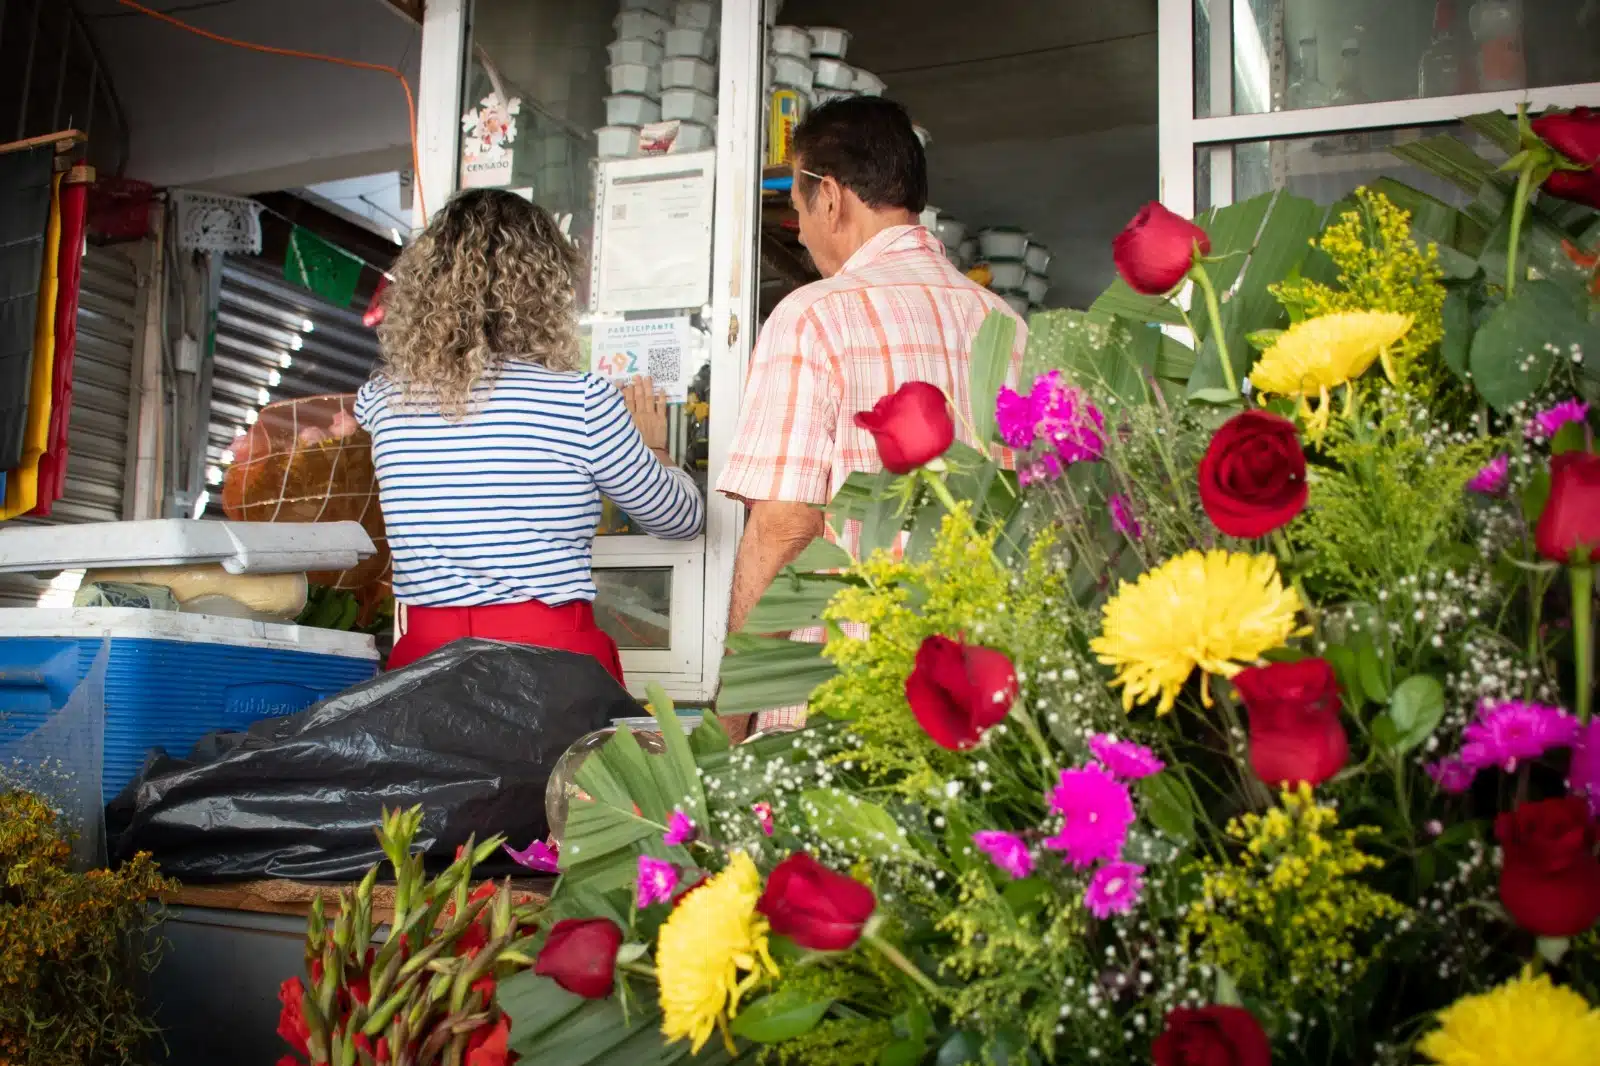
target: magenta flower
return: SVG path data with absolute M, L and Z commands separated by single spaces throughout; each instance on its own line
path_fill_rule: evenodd
M 1553 439 L 1562 427 L 1570 423 L 1583 423 L 1586 419 L 1589 408 L 1587 403 L 1576 400 L 1568 400 L 1536 414 L 1525 428 L 1525 435 L 1530 438 L 1541 437 L 1548 440 Z
M 771 806 L 765 802 L 758 802 L 752 805 L 752 811 L 758 820 L 765 835 L 771 837 L 774 833 L 774 820 Z
M 697 828 L 694 822 L 686 816 L 683 812 L 675 810 L 669 818 L 666 832 L 663 837 L 663 842 L 668 846 L 677 846 L 693 842 L 697 837 Z
M 1084 896 L 1085 905 L 1098 919 L 1105 919 L 1114 914 L 1126 914 L 1136 906 L 1142 897 L 1144 867 L 1133 863 L 1118 861 L 1102 865 L 1094 874 Z
M 1003 831 L 989 830 L 974 833 L 972 838 L 975 845 L 998 867 L 1014 879 L 1026 878 L 1033 872 L 1033 860 L 1025 841 L 1017 835 Z
M 1600 818 L 1600 718 L 1595 718 L 1582 728 L 1573 746 L 1568 781 L 1569 792 L 1586 798 L 1592 817 Z
M 1476 473 L 1466 484 L 1466 490 L 1479 494 L 1492 496 L 1501 494 L 1507 486 L 1508 478 L 1509 457 L 1505 454 L 1499 454 Z
M 1142 536 L 1142 527 L 1133 512 L 1131 502 L 1127 496 L 1119 493 L 1111 495 L 1108 503 L 1112 524 L 1115 531 L 1137 542 Z
M 1065 465 L 1102 458 L 1106 442 L 1103 416 L 1081 389 L 1067 384 L 1058 370 L 1036 377 L 1031 390 L 1026 395 L 1003 387 L 996 399 L 996 421 L 1002 440 L 1013 448 L 1028 449 L 1042 442 L 1048 449 L 1033 462 L 1019 466 L 1019 477 L 1024 484 L 1059 477 Z
M 675 865 L 640 854 L 638 861 L 638 867 L 636 889 L 638 909 L 644 909 L 654 904 L 669 901 L 678 885 L 680 877 L 678 869 Z
M 1129 828 L 1136 817 L 1129 789 L 1096 763 L 1079 769 L 1061 771 L 1059 783 L 1047 796 L 1051 809 L 1063 816 L 1064 822 L 1060 832 L 1043 842 L 1046 847 L 1064 852 L 1065 861 L 1081 868 L 1086 868 L 1099 859 L 1119 859 Z
M 1031 447 L 1035 441 L 1037 420 L 1033 413 L 1029 396 L 1018 393 L 1007 386 L 1002 386 L 996 398 L 996 423 L 1002 440 L 1012 448 L 1023 449 Z
M 1088 746 L 1095 757 L 1114 776 L 1123 780 L 1137 780 L 1161 772 L 1166 764 L 1148 747 L 1132 742 L 1118 740 L 1115 736 L 1107 734 L 1096 734 L 1090 738 Z
M 525 849 L 519 852 L 508 845 L 502 845 L 507 854 L 520 865 L 534 872 L 552 874 L 559 873 L 559 849 L 548 845 L 543 841 L 535 840 Z
M 1462 794 L 1471 786 L 1477 772 L 1477 768 L 1466 764 L 1460 757 L 1453 756 L 1427 765 L 1425 770 L 1441 791 L 1451 794 Z
M 1509 701 L 1496 704 L 1481 703 L 1476 720 L 1462 730 L 1465 741 L 1459 757 L 1468 766 L 1477 770 L 1497 765 L 1506 772 L 1514 771 L 1518 761 L 1539 757 L 1552 748 L 1570 746 L 1578 737 L 1580 726 L 1576 718 L 1557 707 L 1519 701 Z

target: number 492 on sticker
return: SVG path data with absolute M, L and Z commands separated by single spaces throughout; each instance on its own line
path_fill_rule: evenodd
M 615 378 L 633 376 L 639 373 L 639 357 L 637 352 L 621 350 L 614 350 L 597 355 L 595 362 L 595 369 L 602 377 Z

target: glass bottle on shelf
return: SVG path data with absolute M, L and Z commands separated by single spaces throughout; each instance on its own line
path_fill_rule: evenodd
M 1480 91 L 1498 91 L 1520 89 L 1526 87 L 1526 69 L 1523 48 L 1523 33 L 1521 9 L 1518 0 L 1476 0 L 1469 12 L 1469 23 L 1477 48 L 1476 64 Z
M 1345 39 L 1341 48 L 1340 71 L 1331 101 L 1332 105 L 1343 106 L 1365 103 L 1369 100 L 1360 76 L 1360 44 L 1356 38 Z M 1338 139 L 1338 147 L 1345 152 L 1357 152 L 1365 149 L 1369 142 L 1366 134 L 1350 133 Z
M 1288 106 L 1294 109 L 1311 108 L 1325 106 L 1330 102 L 1332 94 L 1328 87 L 1319 79 L 1317 41 L 1313 36 L 1299 39 L 1297 49 L 1297 76 L 1288 86 Z
M 1470 80 L 1467 75 L 1471 65 L 1464 60 L 1462 45 L 1455 31 L 1456 12 L 1453 0 L 1439 0 L 1435 5 L 1433 35 L 1430 43 L 1420 57 L 1418 69 L 1418 95 L 1422 98 L 1453 95 L 1471 91 Z

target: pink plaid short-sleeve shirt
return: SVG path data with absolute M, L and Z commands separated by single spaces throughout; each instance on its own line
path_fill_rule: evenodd
M 983 320 L 995 310 L 1017 318 L 1006 302 L 963 275 L 947 258 L 940 242 L 922 226 L 900 226 L 884 230 L 856 252 L 836 276 L 798 289 L 775 309 L 756 342 L 732 454 L 716 488 L 744 502 L 773 501 L 825 504 L 851 472 L 875 472 L 882 469 L 871 434 L 854 424 L 854 416 L 909 381 L 925 381 L 940 387 L 961 412 L 968 408 L 969 353 Z M 1019 318 L 1013 354 L 1013 376 L 1019 366 L 1028 331 Z M 958 419 L 958 431 L 967 445 L 975 443 Z

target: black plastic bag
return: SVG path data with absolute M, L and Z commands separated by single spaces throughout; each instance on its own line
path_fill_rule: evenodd
M 401 670 L 379 676 L 294 715 L 260 721 L 245 732 L 209 734 L 182 760 L 155 749 L 140 774 L 108 808 L 107 823 L 115 858 L 151 851 L 165 875 L 191 882 L 261 879 L 356 880 L 382 858 L 374 834 L 382 808 L 424 807 L 418 843 L 426 847 L 429 865 L 446 866 L 469 837 L 505 833 L 516 848 L 547 835 L 544 798 L 547 779 L 565 750 L 583 735 L 640 712 L 639 706 L 594 658 L 569 652 L 473 639 L 455 642 Z M 498 872 L 517 870 L 506 860 Z

